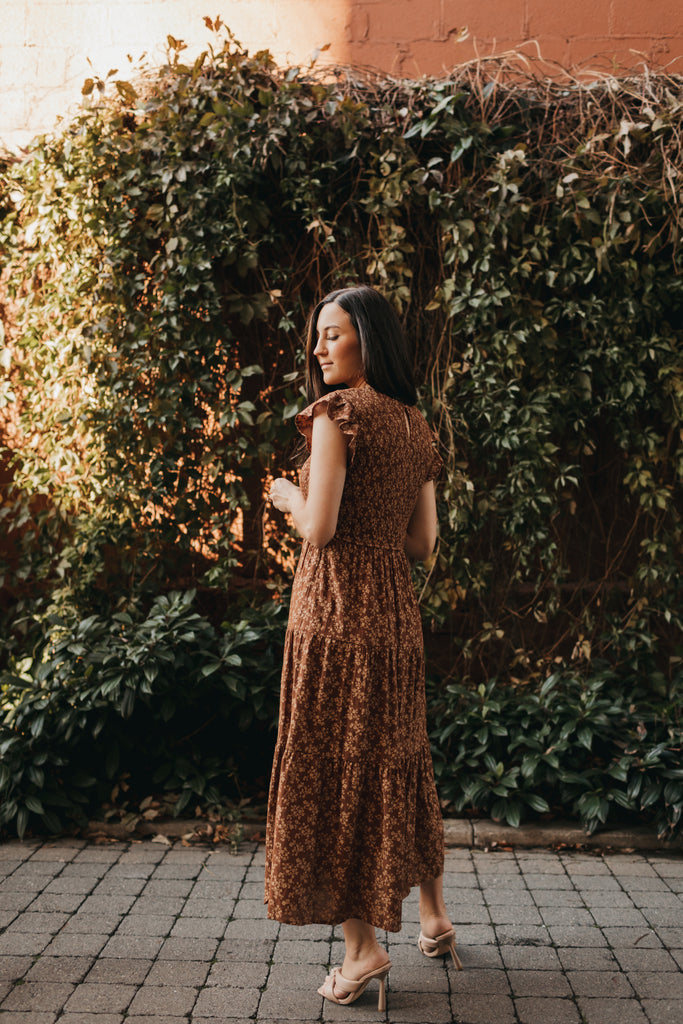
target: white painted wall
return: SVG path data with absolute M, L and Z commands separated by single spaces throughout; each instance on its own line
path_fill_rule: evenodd
M 65 116 L 79 102 L 83 81 L 94 73 L 104 78 L 111 68 L 118 68 L 122 79 L 129 75 L 128 54 L 136 61 L 146 52 L 150 62 L 163 63 L 168 33 L 188 43 L 188 58 L 198 55 L 212 37 L 202 18 L 219 14 L 238 40 L 252 52 L 268 47 L 280 63 L 297 63 L 307 59 L 315 48 L 335 38 L 344 40 L 344 21 L 348 5 L 346 0 L 0 0 L 0 143 L 13 150 L 25 145 L 34 135 L 51 129 L 59 116 Z

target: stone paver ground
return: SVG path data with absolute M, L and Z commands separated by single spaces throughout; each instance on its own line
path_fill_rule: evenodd
M 679 853 L 597 854 L 535 850 L 490 853 L 469 849 L 448 850 L 444 889 L 456 927 L 464 972 L 455 972 L 446 959 L 428 960 L 415 949 L 418 913 L 416 890 L 406 900 L 402 933 L 382 935 L 392 960 L 387 1015 L 376 1012 L 377 986 L 373 983 L 353 1007 L 333 1006 L 315 992 L 329 966 L 341 962 L 342 930 L 325 926 L 299 928 L 268 921 L 262 901 L 263 847 L 246 843 L 235 856 L 226 849 L 171 847 L 147 841 L 99 846 L 76 840 L 0 844 L 0 1013 L 4 1024 L 156 1024 L 275 1022 L 387 1021 L 402 1024 L 675 1024 L 683 1022 L 683 858 Z

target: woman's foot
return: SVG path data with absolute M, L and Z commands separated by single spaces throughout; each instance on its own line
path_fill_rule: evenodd
M 455 950 L 455 933 L 446 909 L 442 890 L 443 876 L 423 883 L 420 887 L 420 901 L 419 905 L 420 915 L 421 933 L 418 939 L 418 946 L 423 953 L 430 958 L 446 954 L 450 954 L 456 970 L 462 970 L 462 965 Z
M 422 933 L 429 938 L 435 938 L 446 933 L 452 929 L 452 924 L 449 918 L 446 914 L 439 914 L 427 912 L 423 914 L 421 910 L 420 917 L 420 925 Z
M 424 935 L 433 938 L 448 932 L 452 927 L 447 911 L 443 896 L 443 875 L 435 879 L 421 883 L 420 890 L 419 909 L 421 930 Z
M 343 977 L 350 981 L 356 981 L 374 971 L 389 963 L 388 953 L 376 942 L 374 948 L 362 948 L 357 955 L 353 955 L 347 950 L 341 970 Z
M 390 961 L 386 961 L 383 965 L 376 969 L 367 973 L 356 981 L 346 979 L 339 968 L 333 968 L 326 977 L 322 986 L 318 989 L 318 993 L 328 1000 L 337 1004 L 347 1005 L 356 1001 L 362 994 L 373 979 L 377 979 L 379 986 L 378 1011 L 382 1012 L 386 1010 L 386 980 L 391 967 Z
M 374 927 L 365 922 L 358 919 L 350 919 L 342 923 L 345 943 L 345 956 L 341 970 L 341 974 L 346 980 L 355 982 L 389 963 L 388 953 L 378 944 Z
M 463 969 L 462 964 L 456 951 L 456 942 L 454 929 L 450 928 L 447 932 L 433 938 L 426 936 L 421 931 L 417 943 L 418 947 L 423 954 L 431 959 L 437 957 L 445 955 L 450 955 L 455 969 L 459 971 Z

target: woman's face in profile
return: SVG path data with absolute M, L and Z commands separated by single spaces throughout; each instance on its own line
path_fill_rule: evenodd
M 335 386 L 345 384 L 350 387 L 356 387 L 364 382 L 364 377 L 360 342 L 348 314 L 337 303 L 327 303 L 319 313 L 317 325 L 317 343 L 313 354 L 317 359 L 322 371 L 324 382 L 327 386 Z

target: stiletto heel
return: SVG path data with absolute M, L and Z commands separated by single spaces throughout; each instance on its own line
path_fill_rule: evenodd
M 462 964 L 456 952 L 455 930 L 452 929 L 434 938 L 427 937 L 421 931 L 418 940 L 418 947 L 423 954 L 431 958 L 450 953 L 455 969 L 459 971 L 463 970 Z
M 368 973 L 356 981 L 347 980 L 341 973 L 341 968 L 333 968 L 330 974 L 326 976 L 325 981 L 321 987 L 317 990 L 320 995 L 332 1002 L 343 1005 L 347 1005 L 357 1000 L 372 979 L 377 978 L 380 986 L 378 1005 L 378 1011 L 386 1011 L 386 980 L 391 968 L 391 961 Z M 342 994 L 335 995 L 335 987 Z

